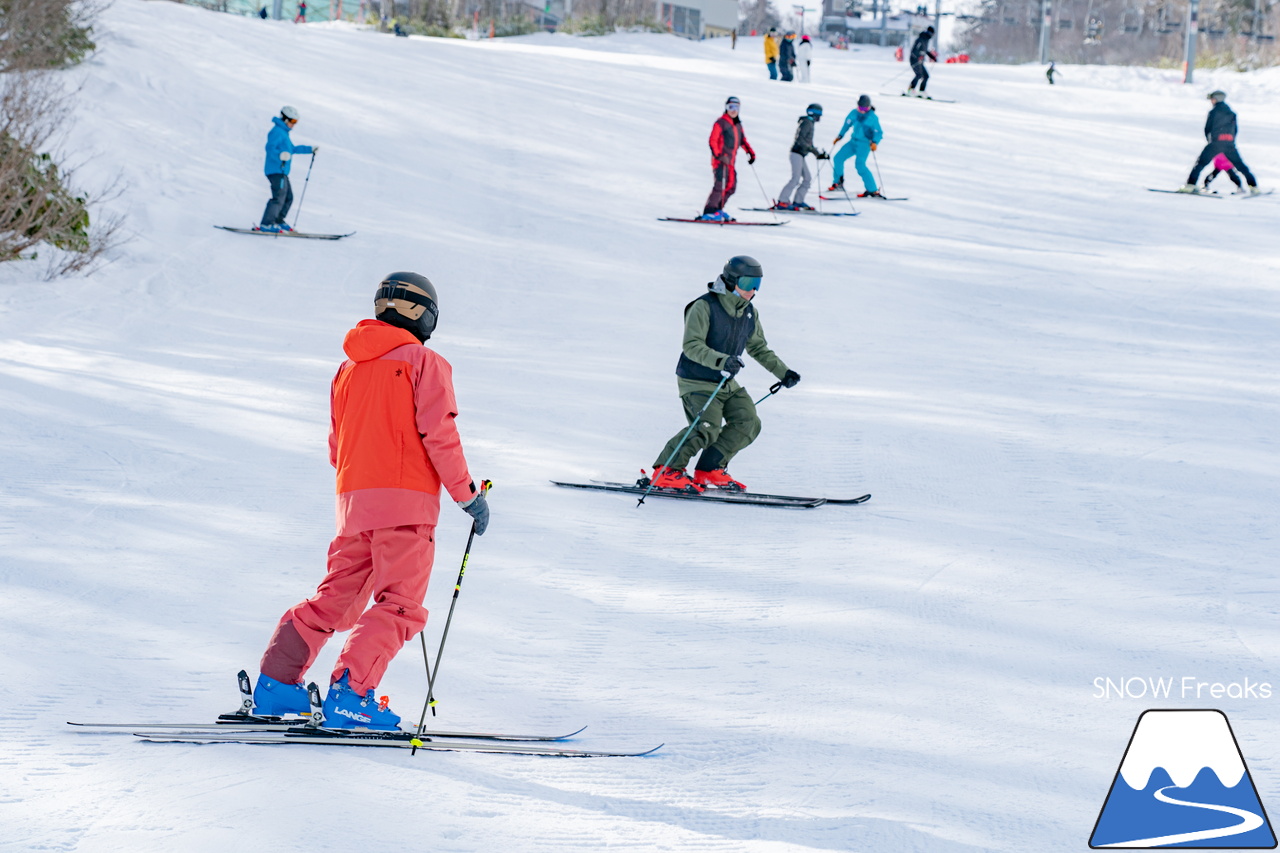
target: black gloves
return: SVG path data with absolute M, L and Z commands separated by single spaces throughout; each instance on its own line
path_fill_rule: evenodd
M 490 514 L 485 494 L 482 490 L 470 501 L 466 503 L 459 503 L 460 507 L 473 518 L 476 535 L 483 535 L 488 525 Z
M 787 388 L 791 388 L 798 384 L 801 378 L 799 374 L 792 370 L 788 370 L 781 380 L 782 385 Z
M 727 356 L 721 369 L 729 374 L 730 377 L 735 376 L 744 366 L 742 359 L 736 356 Z
M 815 155 L 817 160 L 830 160 L 830 154 L 824 151 L 820 151 Z
M 756 156 L 754 153 L 749 155 L 748 161 L 749 165 L 753 165 L 756 160 Z

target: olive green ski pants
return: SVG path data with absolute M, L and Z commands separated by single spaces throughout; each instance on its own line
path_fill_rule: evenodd
M 669 463 L 672 469 L 684 469 L 697 452 L 706 448 L 718 453 L 704 453 L 704 462 L 711 456 L 711 469 L 725 468 L 735 455 L 754 441 L 760 433 L 761 425 L 754 402 L 746 391 L 740 387 L 732 392 L 721 391 L 702 414 L 698 424 Z M 695 391 L 682 396 L 686 420 L 690 423 L 706 403 L 709 392 Z M 678 432 L 669 440 L 654 464 L 654 468 L 666 464 L 688 427 Z

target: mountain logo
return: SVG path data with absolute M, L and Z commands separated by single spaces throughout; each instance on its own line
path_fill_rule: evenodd
M 1130 849 L 1185 848 L 1275 849 L 1278 843 L 1226 715 L 1217 710 L 1147 710 L 1140 715 L 1088 844 L 1093 849 L 1126 848 Z

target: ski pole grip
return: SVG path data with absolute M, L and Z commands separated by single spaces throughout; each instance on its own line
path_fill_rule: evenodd
M 784 387 L 783 382 L 780 380 L 769 387 L 769 392 L 771 395 L 779 392 Z

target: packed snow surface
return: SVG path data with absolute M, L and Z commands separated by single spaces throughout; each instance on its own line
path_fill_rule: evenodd
M 1223 87 L 1241 118 L 1240 150 L 1266 187 L 1280 171 L 1280 74 L 1200 72 L 1193 87 L 1168 70 L 1068 67 L 1052 89 L 1038 67 L 936 65 L 930 89 L 955 105 L 890 97 L 908 78 L 888 49 L 817 50 L 811 86 L 768 81 L 758 39 L 694 43 L 656 34 L 473 41 L 391 37 L 341 24 L 295 26 L 162 3 L 119 0 L 101 18 L 98 54 L 66 77 L 83 89 L 67 142 L 89 187 L 120 177 L 132 240 L 93 276 L 44 283 L 38 261 L 0 270 L 0 849 L 90 851 L 555 851 L 608 849 L 730 851 L 1073 851 L 1083 849 L 1138 715 L 1148 707 L 1220 708 L 1228 714 L 1265 803 L 1278 801 L 1276 698 L 1241 692 L 1102 698 L 1094 679 L 1192 678 L 1211 686 L 1270 682 L 1277 654 L 1277 324 L 1280 320 L 1277 198 L 1207 200 L 1146 192 L 1179 186 L 1200 145 L 1208 89 Z M 379 276 L 398 268 L 424 272 L 438 285 L 443 316 L 432 345 L 454 364 L 464 441 L 475 476 L 494 479 L 491 530 L 476 542 L 439 674 L 439 726 L 513 731 L 586 729 L 574 746 L 666 747 L 646 759 L 571 760 L 334 748 L 150 745 L 125 734 L 73 733 L 64 720 L 198 722 L 235 707 L 235 671 L 255 667 L 277 617 L 318 583 L 333 522 L 327 401 L 344 331 L 368 313 Z M 874 498 L 866 505 L 789 512 L 559 491 L 549 479 L 633 479 L 682 423 L 673 374 L 684 307 L 735 253 L 755 255 L 767 271 L 757 303 L 773 348 L 804 381 L 760 405 L 764 433 L 730 467 L 753 490 Z M 825 148 L 860 93 L 873 96 L 886 133 L 876 157 L 893 204 L 858 203 L 859 218 L 799 218 L 766 230 L 659 223 L 698 212 L 711 184 L 706 137 L 727 95 L 738 95 L 758 164 L 742 168 L 732 214 L 782 189 L 795 120 L 813 100 L 827 109 L 816 138 Z M 358 232 L 338 244 L 268 239 L 213 230 L 256 222 L 267 196 L 261 145 L 281 104 L 301 110 L 295 142 L 320 144 L 298 224 L 305 230 Z M 444 507 L 427 632 L 433 658 L 465 541 L 468 517 Z M 426 689 L 416 643 L 398 657 L 378 691 L 415 721 Z M 742 378 L 757 397 L 773 379 L 751 363 Z M 323 682 L 340 645 L 333 643 L 311 675 Z M 292 178 L 300 196 L 310 158 L 299 157 Z

